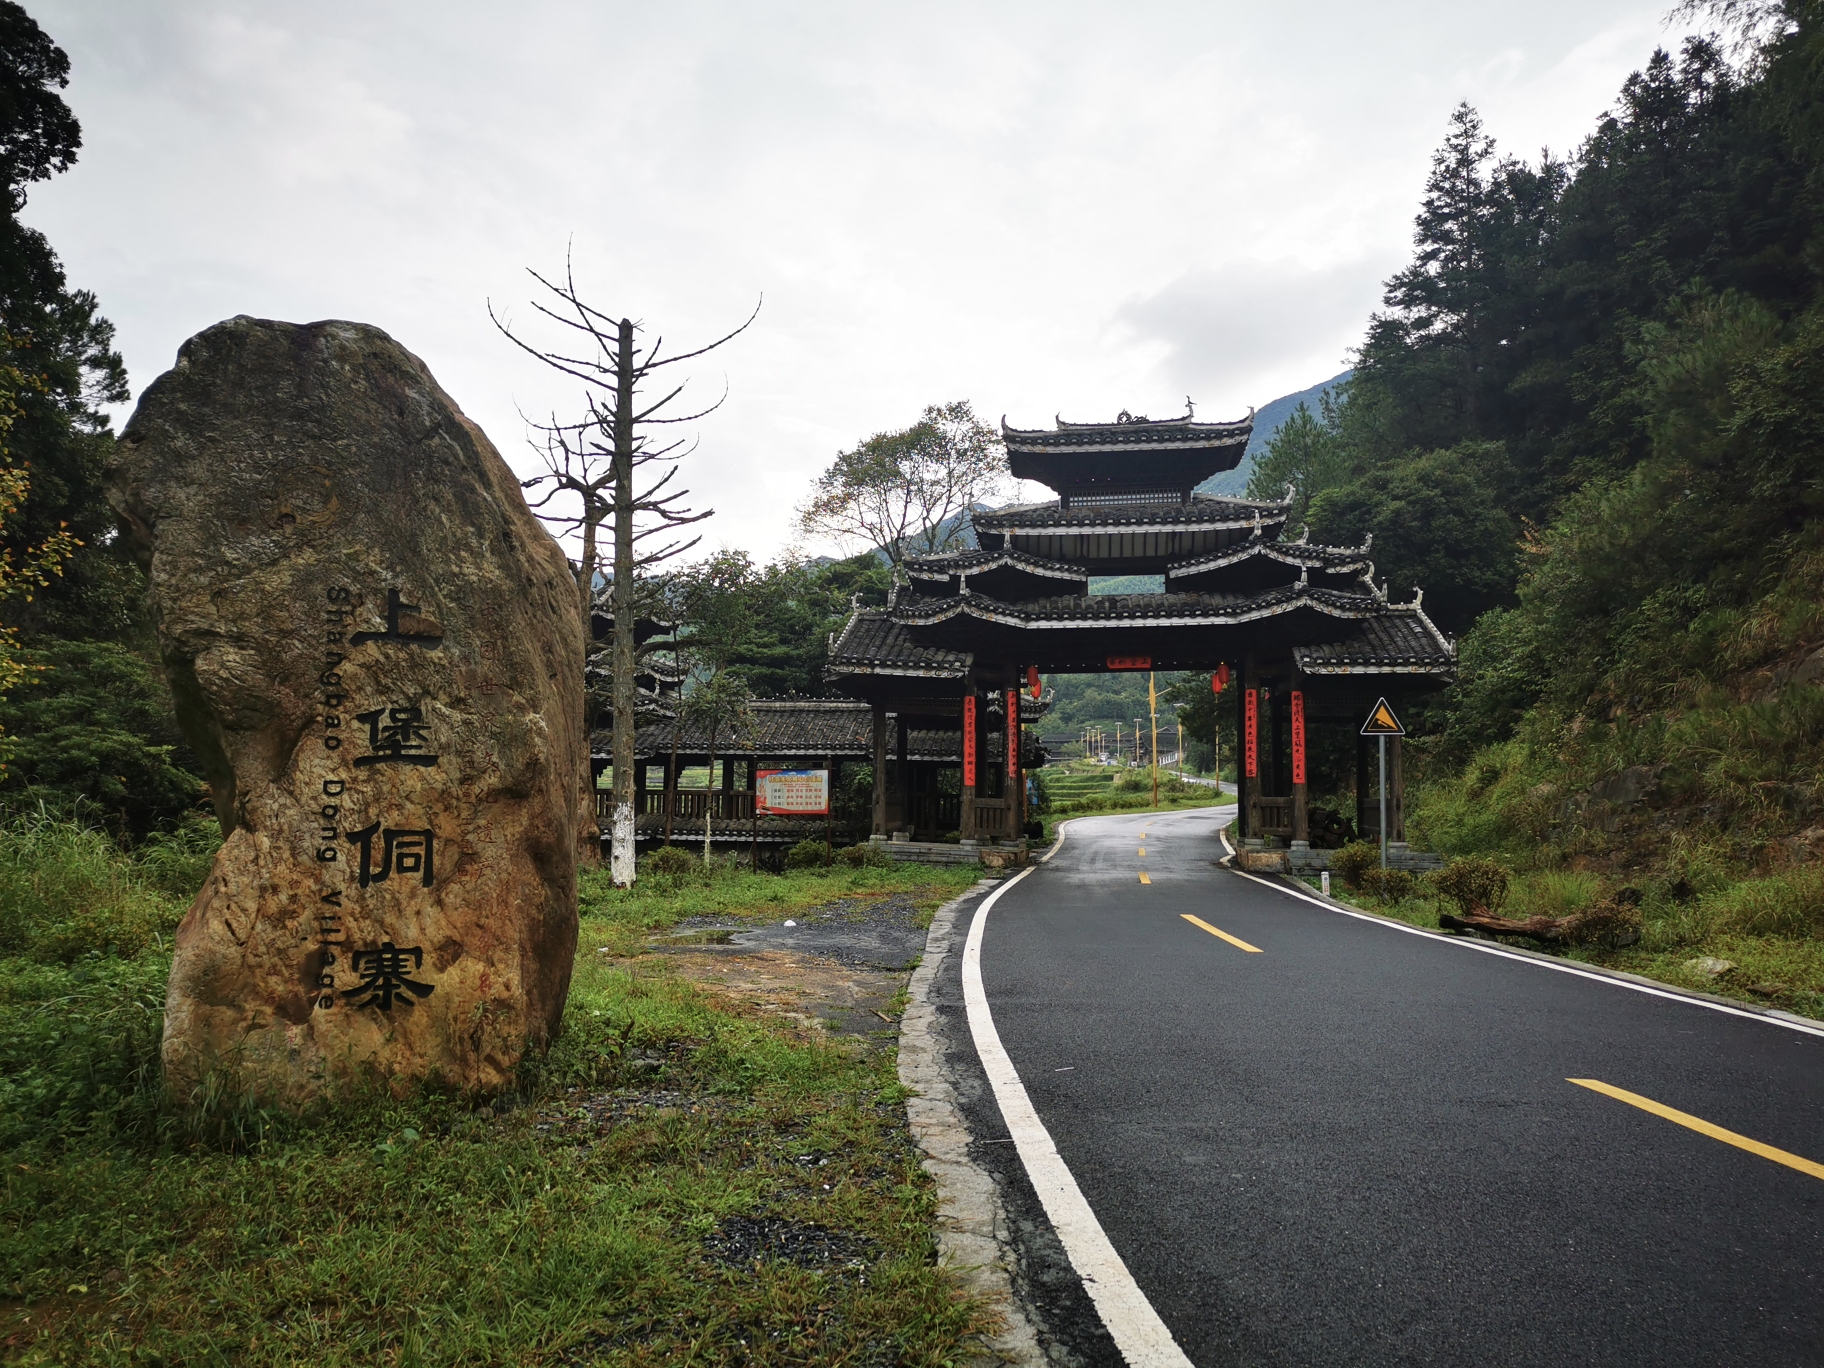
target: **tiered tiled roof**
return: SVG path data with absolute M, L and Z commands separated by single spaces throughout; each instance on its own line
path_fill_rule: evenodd
M 1035 480 L 1056 490 L 1066 506 L 1083 498 L 1113 496 L 1145 501 L 1188 500 L 1194 486 L 1210 476 L 1238 466 L 1252 432 L 1252 414 L 1237 423 L 1198 424 L 1192 416 L 1158 421 L 1123 413 L 1113 423 L 1073 423 L 1057 418 L 1055 430 L 1022 430 L 1001 423 L 1011 471 L 1018 478 Z
M 977 535 L 1062 530 L 1078 533 L 1106 531 L 1124 533 L 1151 530 L 1181 532 L 1195 529 L 1252 531 L 1257 525 L 1275 531 L 1285 522 L 1291 504 L 1241 500 L 1198 494 L 1185 503 L 1118 503 L 1074 502 L 1066 508 L 1057 500 L 978 511 L 971 516 Z
M 856 609 L 830 646 L 827 659 L 830 674 L 882 674 L 961 679 L 974 660 L 970 653 L 920 643 L 903 625 L 878 609 Z
M 748 706 L 755 725 L 742 735 L 723 729 L 716 739 L 715 750 L 718 755 L 757 755 L 763 758 L 823 757 L 856 758 L 872 755 L 871 710 L 869 704 L 844 700 L 777 699 L 757 700 Z M 667 720 L 639 728 L 636 740 L 636 756 L 653 759 L 670 754 L 675 739 L 680 754 L 705 754 L 710 746 L 706 730 L 687 720 Z M 611 732 L 604 730 L 596 733 L 593 750 L 599 759 L 611 755 Z
M 906 559 L 886 610 L 857 610 L 831 646 L 829 675 L 905 675 L 962 679 L 980 659 L 992 662 L 991 677 L 1005 679 L 1009 662 L 1032 661 L 1072 670 L 1105 659 L 1111 669 L 1157 659 L 1176 669 L 1240 649 L 1293 650 L 1300 668 L 1313 673 L 1396 672 L 1447 675 L 1455 666 L 1455 650 L 1417 604 L 1394 605 L 1373 584 L 1369 547 L 1330 547 L 1280 539 L 1293 502 L 1221 498 L 1191 492 L 1193 467 L 1246 444 L 1253 423 L 1196 424 L 1191 416 L 1157 422 L 1123 416 L 1114 424 L 1059 423 L 1051 432 L 1002 428 L 1015 473 L 1058 489 L 1058 500 L 977 512 L 972 519 L 981 550 Z M 1162 574 L 1165 593 L 1098 595 L 1087 592 L 1092 575 Z M 1323 645 L 1299 645 L 1313 637 L 1333 638 Z
M 1308 674 L 1393 673 L 1446 674 L 1455 669 L 1455 647 L 1416 604 L 1403 606 L 1386 615 L 1362 620 L 1343 639 L 1325 644 L 1295 648 L 1293 654 L 1299 669 Z
M 1304 606 L 1337 618 L 1377 617 L 1396 610 L 1367 592 L 1350 592 L 1304 584 L 1294 584 L 1252 594 L 1223 592 L 1060 596 L 1009 603 L 978 594 L 901 598 L 894 610 L 895 619 L 908 626 L 928 627 L 962 616 L 1038 629 L 1084 626 L 1146 626 L 1231 625 L 1283 614 Z

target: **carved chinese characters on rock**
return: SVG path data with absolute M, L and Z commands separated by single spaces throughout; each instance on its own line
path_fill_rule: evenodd
M 330 872 L 322 901 L 338 910 L 332 924 L 340 933 L 350 891 L 346 879 L 333 872 L 339 867 L 352 873 L 355 895 L 397 876 L 401 887 L 416 882 L 422 890 L 435 887 L 436 832 L 430 825 L 395 826 L 378 817 L 356 831 L 337 830 L 344 811 L 385 806 L 385 796 L 365 803 L 380 789 L 361 771 L 391 764 L 425 768 L 438 766 L 423 702 L 403 706 L 387 697 L 383 686 L 377 690 L 384 701 L 358 712 L 350 700 L 364 675 L 386 676 L 387 649 L 413 646 L 436 650 L 444 644 L 441 632 L 402 628 L 400 619 L 421 620 L 422 609 L 394 588 L 385 592 L 385 628 L 345 633 L 347 647 L 376 646 L 371 669 L 350 668 L 348 655 L 329 653 L 319 682 L 323 687 L 323 747 L 333 758 L 349 760 L 351 774 L 322 781 L 326 803 L 319 815 L 317 860 Z M 434 984 L 399 978 L 396 971 L 409 959 L 414 972 L 423 973 L 424 946 L 400 946 L 385 938 L 378 948 L 359 948 L 340 935 L 320 941 L 316 948 L 317 1009 L 356 1005 L 391 1013 L 396 1002 L 408 1007 L 435 992 Z M 349 589 L 331 588 L 326 646 L 341 646 L 352 600 Z M 352 713 L 353 727 L 344 726 L 344 716 Z M 385 918 L 366 919 L 378 926 Z
M 150 386 L 121 440 L 109 488 L 148 574 L 160 647 L 185 730 L 203 760 L 226 839 L 207 884 L 178 930 L 166 1012 L 165 1067 L 180 1097 L 195 1096 L 219 1072 L 265 1097 L 301 1102 L 348 1084 L 433 1078 L 466 1090 L 510 1086 L 526 1051 L 542 1048 L 560 1019 L 575 949 L 575 848 L 582 772 L 581 635 L 566 561 L 526 508 L 513 474 L 415 359 L 377 330 L 349 323 L 294 325 L 236 318 L 187 342 L 180 366 Z

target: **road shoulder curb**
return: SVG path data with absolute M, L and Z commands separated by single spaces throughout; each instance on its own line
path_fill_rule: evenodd
M 923 1155 L 922 1166 L 932 1177 L 939 1193 L 936 1231 L 939 1259 L 968 1294 L 981 1300 L 1001 1319 L 1002 1329 L 985 1340 L 980 1364 L 1001 1363 L 1040 1368 L 1047 1362 L 1028 1314 L 1015 1293 L 1010 1270 L 1015 1261 L 1012 1237 L 993 1177 L 970 1158 L 971 1132 L 957 1101 L 932 994 L 941 967 L 952 950 L 960 912 L 998 885 L 999 880 L 984 880 L 934 913 L 923 956 L 908 985 L 908 1002 L 900 1023 L 898 1072 L 901 1083 L 914 1094 L 905 1102 L 912 1134 Z

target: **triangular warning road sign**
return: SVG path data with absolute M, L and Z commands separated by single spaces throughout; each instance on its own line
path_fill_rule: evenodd
M 1405 728 L 1394 714 L 1384 696 L 1377 701 L 1368 718 L 1361 729 L 1361 734 L 1365 736 L 1387 735 L 1402 736 L 1406 734 Z

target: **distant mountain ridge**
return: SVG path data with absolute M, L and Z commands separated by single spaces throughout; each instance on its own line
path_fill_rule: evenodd
M 1217 474 L 1196 487 L 1198 492 L 1221 496 L 1240 497 L 1244 495 L 1257 458 L 1266 448 L 1281 425 L 1304 403 L 1316 413 L 1321 396 L 1350 377 L 1353 372 L 1347 370 L 1332 378 L 1305 390 L 1276 399 L 1257 409 L 1253 431 L 1242 460 L 1234 470 Z M 1163 593 L 1163 577 L 1156 575 L 1129 575 L 1091 578 L 1090 587 L 1091 594 Z
M 1296 410 L 1301 403 L 1307 404 L 1314 414 L 1318 412 L 1320 398 L 1327 392 L 1351 378 L 1352 370 L 1346 370 L 1332 378 L 1308 389 L 1273 400 L 1256 411 L 1253 431 L 1242 460 L 1235 469 L 1214 476 L 1196 487 L 1200 493 L 1240 498 L 1244 495 L 1257 458 L 1266 448 L 1279 428 Z

